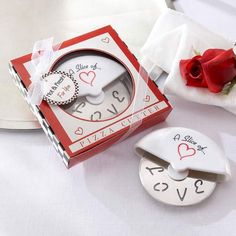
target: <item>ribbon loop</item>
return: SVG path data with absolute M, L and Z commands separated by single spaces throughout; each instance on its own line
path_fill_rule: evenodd
M 53 37 L 46 39 L 38 41 L 34 44 L 33 50 L 31 58 L 31 62 L 33 70 L 33 73 L 30 79 L 32 83 L 30 85 L 28 89 L 28 98 L 31 102 L 32 103 L 36 105 L 40 105 L 43 99 L 44 93 L 44 84 L 42 80 L 41 79 L 42 75 L 47 72 L 48 65 L 49 65 L 52 59 L 54 52 L 59 49 L 60 45 L 53 47 Z

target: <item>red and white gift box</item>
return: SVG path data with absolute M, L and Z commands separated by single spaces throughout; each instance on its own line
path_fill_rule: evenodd
M 10 61 L 10 71 L 17 85 L 26 99 L 42 127 L 45 132 L 62 158 L 68 168 L 77 162 L 81 161 L 107 148 L 126 135 L 128 132 L 132 134 L 142 130 L 162 121 L 166 118 L 172 109 L 166 97 L 161 93 L 156 85 L 148 76 L 144 69 L 141 68 L 136 58 L 129 50 L 126 45 L 119 37 L 115 30 L 110 25 L 72 39 L 63 42 L 55 53 L 57 59 L 53 63 L 72 52 L 80 52 L 88 50 L 101 52 L 110 56 L 123 65 L 129 73 L 132 80 L 132 94 L 129 106 L 122 112 L 112 118 L 101 121 L 93 121 L 73 116 L 59 106 L 50 104 L 44 100 L 39 106 L 32 104 L 28 97 L 28 88 L 31 83 L 31 53 Z M 139 124 L 133 132 L 129 132 L 135 124 Z M 52 65 L 49 71 L 54 69 Z M 141 93 L 139 91 L 146 91 Z

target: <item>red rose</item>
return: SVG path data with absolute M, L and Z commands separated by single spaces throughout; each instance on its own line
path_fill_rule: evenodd
M 190 86 L 199 87 L 203 87 L 207 88 L 212 92 L 216 93 L 221 92 L 225 85 L 230 82 L 235 78 L 236 74 L 236 64 L 235 55 L 232 48 L 228 50 L 218 49 L 207 49 L 202 56 L 199 55 L 192 58 L 193 59 L 181 60 L 179 64 L 181 76 L 186 80 L 186 85 Z

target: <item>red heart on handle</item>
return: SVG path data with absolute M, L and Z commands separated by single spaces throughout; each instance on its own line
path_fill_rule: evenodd
M 96 77 L 96 73 L 94 71 L 91 71 L 87 72 L 81 72 L 79 75 L 79 79 L 85 83 L 91 85 L 89 86 L 93 86 L 93 82 Z
M 190 157 L 194 156 L 196 154 L 196 150 L 195 149 L 188 146 L 189 145 L 185 143 L 181 143 L 180 145 L 179 143 L 178 149 L 178 153 L 180 157 L 180 160 L 184 159 L 182 158 Z

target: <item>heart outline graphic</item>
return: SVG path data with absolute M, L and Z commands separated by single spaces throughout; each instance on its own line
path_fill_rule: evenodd
M 82 71 L 84 72 L 80 72 L 79 77 L 79 79 L 85 83 L 91 85 L 89 86 L 93 86 L 93 81 L 94 81 L 96 77 L 96 73 L 93 71 L 87 71 L 89 72 Z
M 82 127 L 78 127 L 75 131 L 74 133 L 77 135 L 83 135 L 83 128 Z
M 189 147 L 189 145 L 185 143 L 180 143 L 178 146 L 178 153 L 180 157 L 180 161 L 181 160 L 184 158 L 188 157 L 192 157 L 196 154 L 196 150 L 193 148 Z M 182 149 L 184 146 L 185 150 Z M 182 152 L 186 152 L 185 154 Z
M 102 38 L 101 41 L 104 43 L 109 43 L 110 42 L 110 38 L 108 37 L 104 37 L 106 38 Z
M 149 102 L 150 100 L 150 95 L 146 95 L 146 97 L 144 97 L 143 101 L 145 102 Z

